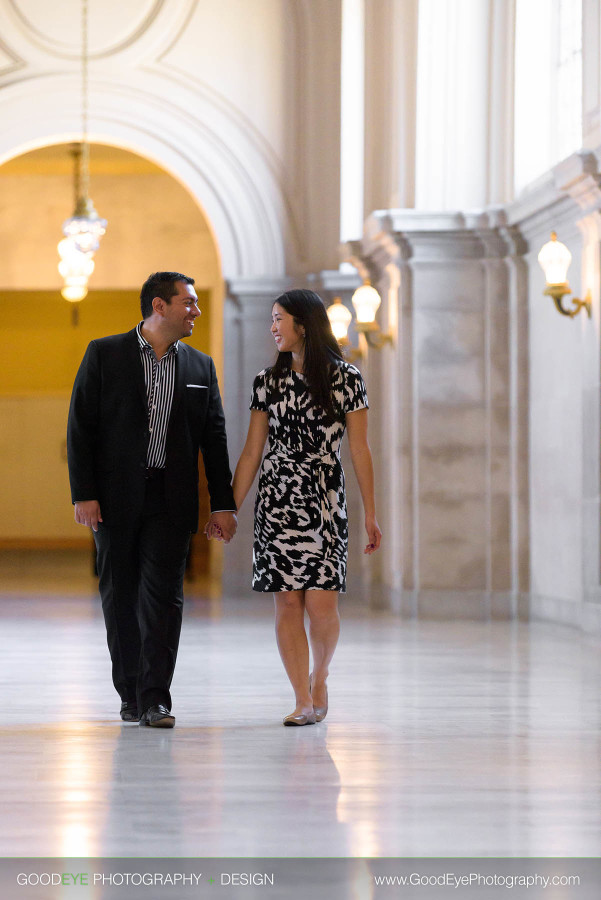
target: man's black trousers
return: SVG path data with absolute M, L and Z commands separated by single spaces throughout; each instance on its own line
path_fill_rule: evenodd
M 181 628 L 183 605 L 183 581 L 190 538 L 190 532 L 177 527 L 167 515 L 163 474 L 159 472 L 147 479 L 145 503 L 141 516 L 99 524 L 95 537 L 100 592 L 112 665 L 113 683 L 122 700 L 136 701 L 140 714 L 159 703 L 171 710 L 170 688 L 175 666 Z

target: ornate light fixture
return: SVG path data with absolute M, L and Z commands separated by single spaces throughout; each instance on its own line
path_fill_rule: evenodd
M 356 330 L 365 335 L 368 344 L 375 349 L 381 349 L 384 345 L 393 341 L 393 336 L 391 332 L 383 333 L 375 318 L 378 309 L 381 303 L 381 299 L 376 289 L 372 287 L 369 279 L 365 279 L 363 285 L 353 293 L 352 301 L 356 314 Z
M 81 60 L 82 82 L 82 131 L 81 142 L 74 150 L 74 177 L 75 207 L 73 215 L 64 222 L 62 227 L 65 238 L 57 245 L 61 260 L 58 266 L 59 272 L 65 281 L 65 285 L 61 292 L 63 298 L 73 303 L 81 301 L 87 295 L 87 283 L 94 269 L 93 257 L 106 230 L 107 222 L 99 216 L 89 196 L 89 180 L 88 100 L 88 0 L 82 0 L 82 53 Z
M 65 285 L 61 292 L 63 298 L 71 302 L 78 302 L 86 296 L 88 279 L 94 270 L 93 251 L 83 248 L 79 240 L 73 224 L 76 219 L 75 215 L 63 224 L 63 231 L 66 237 L 58 243 L 58 250 L 61 260 L 58 266 L 59 272 L 65 281 Z M 77 214 L 82 198 L 80 186 L 82 145 L 74 145 L 72 151 L 74 162 L 74 179 L 75 209 Z
M 561 242 L 557 241 L 557 234 L 553 231 L 551 235 L 551 240 L 544 245 L 538 255 L 538 260 L 545 274 L 547 284 L 544 294 L 552 296 L 556 307 L 561 314 L 573 318 L 584 308 L 590 318 L 592 314 L 591 294 L 589 290 L 584 300 L 572 297 L 573 305 L 571 309 L 564 308 L 562 301 L 564 295 L 572 293 L 567 278 L 567 271 L 572 260 L 572 256 L 568 248 Z
M 352 298 L 352 302 L 355 309 L 358 324 L 367 325 L 371 328 L 375 323 L 375 315 L 381 303 L 381 299 L 376 289 L 372 287 L 369 280 L 365 279 L 363 285 L 355 291 Z
M 348 328 L 352 320 L 352 314 L 342 302 L 340 297 L 335 297 L 332 303 L 327 309 L 328 318 L 329 318 L 333 334 L 341 346 L 345 346 L 349 344 L 348 337 Z
M 357 359 L 365 354 L 367 344 L 375 349 L 381 349 L 384 345 L 393 341 L 393 336 L 390 332 L 382 333 L 376 319 L 376 313 L 381 303 L 381 299 L 376 289 L 372 287 L 367 278 L 363 285 L 354 292 L 352 300 L 356 315 L 355 329 L 365 338 L 357 350 L 352 348 L 348 337 L 348 329 L 352 319 L 352 314 L 342 302 L 339 297 L 335 297 L 331 305 L 327 308 L 327 312 L 333 332 L 348 359 Z
M 347 360 L 353 362 L 363 356 L 362 349 L 353 348 L 348 338 L 348 329 L 352 319 L 352 314 L 342 302 L 341 298 L 337 296 L 333 300 L 332 304 L 326 310 L 334 336 L 338 342 Z

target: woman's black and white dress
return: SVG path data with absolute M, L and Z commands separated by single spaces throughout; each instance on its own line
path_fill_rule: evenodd
M 334 421 L 329 424 L 322 410 L 314 405 L 303 375 L 291 371 L 275 385 L 270 378 L 270 369 L 263 370 L 255 377 L 250 408 L 269 413 L 269 445 L 261 466 L 255 509 L 252 586 L 255 591 L 275 592 L 305 589 L 345 591 L 348 532 L 344 476 L 339 457 L 347 413 L 368 407 L 365 385 L 358 369 L 341 360 L 334 367 L 332 378 L 332 398 L 336 415 Z

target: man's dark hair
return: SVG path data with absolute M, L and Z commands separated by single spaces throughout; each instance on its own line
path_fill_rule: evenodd
M 172 297 L 176 294 L 178 289 L 176 283 L 181 281 L 194 286 L 194 279 L 181 273 L 175 272 L 167 272 L 163 271 L 154 273 L 149 276 L 142 287 L 140 295 L 141 311 L 143 319 L 149 318 L 153 311 L 152 302 L 155 297 L 159 297 L 169 304 Z

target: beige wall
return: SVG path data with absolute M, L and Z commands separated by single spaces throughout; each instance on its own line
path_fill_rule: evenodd
M 52 147 L 22 156 L 0 168 L 0 242 L 4 253 L 0 280 L 0 337 L 3 347 L 0 368 L 0 543 L 55 545 L 88 540 L 86 533 L 73 522 L 65 454 L 66 416 L 74 376 L 90 339 L 128 330 L 140 320 L 139 287 L 150 272 L 165 268 L 194 275 L 203 313 L 190 343 L 222 362 L 222 287 L 218 254 L 204 216 L 185 189 L 157 167 L 132 154 L 112 148 L 93 147 L 91 192 L 97 209 L 109 222 L 99 250 L 88 296 L 78 305 L 79 321 L 76 327 L 71 322 L 72 305 L 61 299 L 56 246 L 61 236 L 61 222 L 72 213 L 71 162 L 67 147 Z
M 197 3 L 186 28 L 162 58 L 163 63 L 175 72 L 183 74 L 217 95 L 239 116 L 244 118 L 246 127 L 252 130 L 281 159 L 285 154 L 288 113 L 285 79 L 274 75 L 284 72 L 293 52 L 290 3 L 286 0 L 222 0 L 218 3 Z
M 90 282 L 90 289 L 138 289 L 149 273 L 160 269 L 182 271 L 194 275 L 199 286 L 214 290 L 221 282 L 218 254 L 207 221 L 189 193 L 167 173 L 138 156 L 113 147 L 93 146 L 91 150 L 91 178 L 90 193 L 99 214 L 108 220 L 107 230 L 95 259 L 95 270 Z M 0 166 L 0 243 L 3 249 L 3 262 L 0 272 L 0 289 L 60 289 L 62 281 L 58 272 L 57 244 L 62 237 L 61 224 L 74 211 L 71 145 L 60 145 L 29 153 Z
M 66 459 L 66 421 L 69 402 L 68 396 L 17 396 L 0 398 L 0 491 L 2 498 L 0 517 L 0 544 L 4 546 L 62 546 L 89 542 L 90 535 L 74 522 L 70 496 Z

